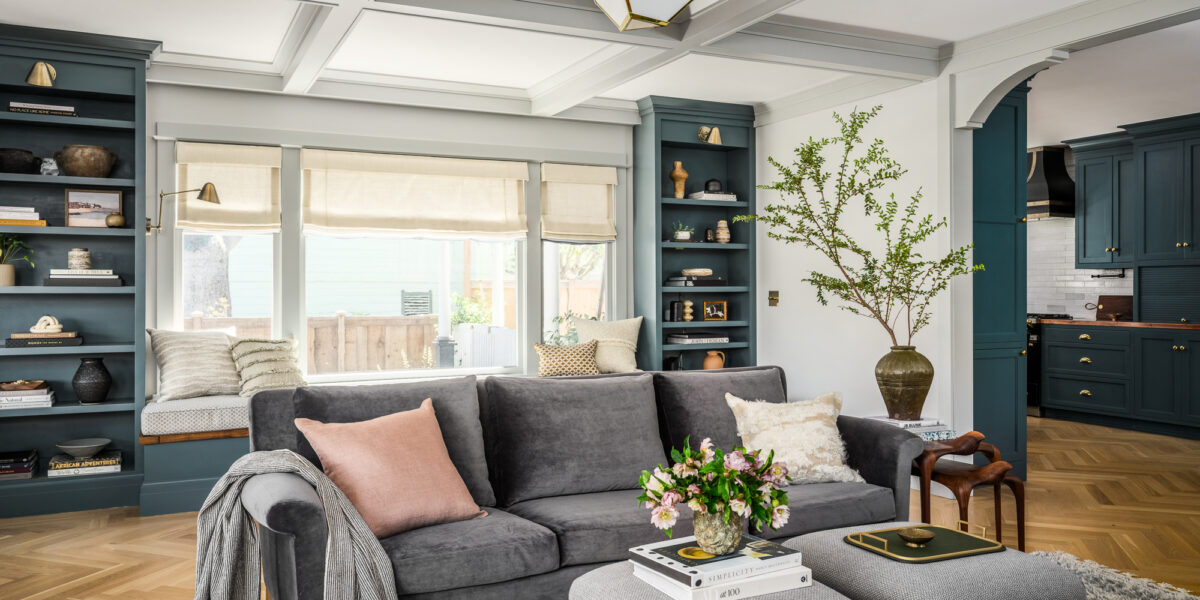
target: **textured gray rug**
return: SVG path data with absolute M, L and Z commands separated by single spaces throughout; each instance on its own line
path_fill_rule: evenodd
M 1089 600 L 1200 600 L 1186 591 L 1171 585 L 1137 577 L 1131 574 L 1113 569 L 1088 560 L 1084 560 L 1065 552 L 1050 552 L 1040 551 L 1031 553 L 1046 558 L 1079 576 L 1083 583 Z

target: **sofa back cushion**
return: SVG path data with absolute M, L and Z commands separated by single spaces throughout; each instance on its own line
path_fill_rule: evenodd
M 717 448 L 728 450 L 740 443 L 736 420 L 725 399 L 727 392 L 742 398 L 750 398 L 776 403 L 786 402 L 783 372 L 779 367 L 757 367 L 741 369 L 727 369 L 708 371 L 675 371 L 657 372 L 653 374 L 664 443 L 670 448 L 682 448 L 687 437 L 693 447 L 698 447 L 704 438 L 710 438 Z
M 659 437 L 652 378 L 649 374 L 635 376 L 569 379 L 542 379 L 491 377 L 485 383 L 488 401 L 485 424 L 488 429 L 488 462 L 493 466 L 493 481 L 503 506 L 535 498 L 637 488 L 640 472 L 666 461 Z

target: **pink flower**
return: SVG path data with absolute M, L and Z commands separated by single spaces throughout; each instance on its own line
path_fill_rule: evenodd
M 682 495 L 678 492 L 674 490 L 671 490 L 664 493 L 661 499 L 661 504 L 666 507 L 672 507 L 677 503 L 683 501 Z
M 787 523 L 790 517 L 790 511 L 789 507 L 785 505 L 781 505 L 774 508 L 771 514 L 771 527 L 775 529 L 779 529 Z
M 759 487 L 758 490 L 762 497 L 762 502 L 768 506 L 770 506 L 772 502 L 772 492 L 775 488 L 769 483 L 765 483 Z
M 711 472 L 705 475 L 705 479 L 708 483 L 712 481 L 716 478 L 716 474 Z
M 694 498 L 687 503 L 688 507 L 692 509 L 694 513 L 706 513 L 707 509 L 703 503 L 699 498 Z
M 643 503 L 643 507 L 646 509 L 653 509 L 657 507 L 658 505 L 657 503 L 653 501 L 648 500 Z
M 660 529 L 671 529 L 675 524 L 679 515 L 678 509 L 670 506 L 661 506 L 653 510 L 651 518 L 651 523 L 656 527 Z
M 725 456 L 724 465 L 726 468 L 740 472 L 750 470 L 752 467 L 752 463 L 748 462 L 741 451 L 736 450 Z
M 692 497 L 697 497 L 701 495 L 701 490 L 697 484 L 693 483 L 688 486 L 687 489 L 688 495 Z
M 648 491 L 660 493 L 664 490 L 664 487 L 672 485 L 674 480 L 669 472 L 656 467 L 651 475 L 650 479 L 646 482 L 645 487 Z
M 681 478 L 698 475 L 698 470 L 695 468 L 685 463 L 675 463 L 672 468 L 672 470 L 675 476 Z
M 701 464 L 706 464 L 712 461 L 715 457 L 715 453 L 712 442 L 710 438 L 705 438 L 702 442 L 700 448 Z
M 736 514 L 739 514 L 745 518 L 751 514 L 752 510 L 748 503 L 744 499 L 737 498 L 730 500 L 729 507 L 732 512 Z

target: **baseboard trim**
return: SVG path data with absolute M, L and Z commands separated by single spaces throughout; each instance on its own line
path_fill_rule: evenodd
M 140 515 L 145 516 L 198 511 L 219 477 L 199 479 L 151 483 L 143 483 L 140 496 Z

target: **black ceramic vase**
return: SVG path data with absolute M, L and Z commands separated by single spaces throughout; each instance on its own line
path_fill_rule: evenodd
M 79 367 L 72 380 L 73 388 L 78 399 L 81 404 L 96 404 L 104 402 L 112 385 L 112 378 L 105 366 L 102 358 L 83 358 Z

